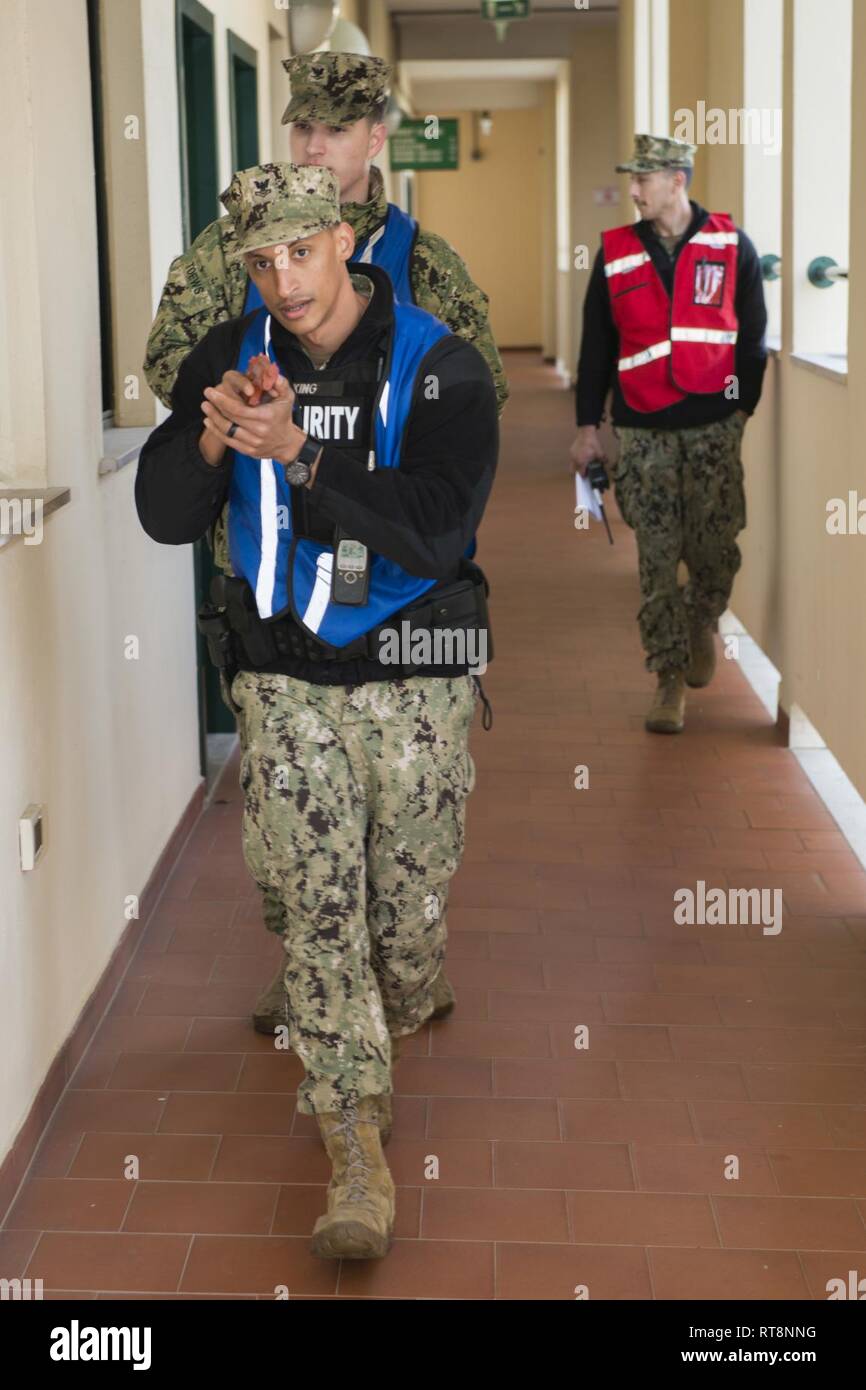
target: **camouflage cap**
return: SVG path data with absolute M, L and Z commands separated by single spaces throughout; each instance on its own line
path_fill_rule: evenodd
M 617 172 L 649 173 L 664 169 L 683 169 L 693 167 L 697 146 L 674 138 L 654 136 L 649 134 L 635 134 L 634 153 L 630 161 L 615 165 Z
M 319 121 L 334 125 L 354 122 L 369 114 L 373 107 L 387 98 L 393 75 L 393 68 L 381 58 L 351 53 L 315 52 L 282 60 L 290 79 L 291 99 L 282 117 L 283 125 L 298 120 Z
M 339 181 L 332 170 L 319 166 L 301 166 L 289 163 L 267 163 L 238 172 L 220 197 L 232 221 L 237 240 L 228 257 L 237 259 L 246 252 L 273 245 L 293 242 L 312 235 L 341 221 Z

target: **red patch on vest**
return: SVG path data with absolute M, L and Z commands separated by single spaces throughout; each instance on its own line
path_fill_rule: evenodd
M 695 267 L 693 303 L 702 305 L 721 306 L 722 302 L 726 271 L 725 263 L 707 260 L 699 260 Z

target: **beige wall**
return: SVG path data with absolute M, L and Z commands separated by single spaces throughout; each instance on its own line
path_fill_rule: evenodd
M 418 172 L 415 181 L 418 219 L 425 230 L 440 234 L 458 250 L 476 283 L 490 296 L 490 322 L 496 342 L 501 348 L 542 344 L 542 249 L 544 238 L 542 166 L 544 138 L 542 112 L 537 108 L 492 111 L 493 127 L 491 135 L 480 140 L 483 159 L 471 159 L 473 144 L 472 113 L 442 111 L 440 117 L 459 117 L 460 167 L 454 171 Z
M 45 434 L 43 461 L 47 484 L 71 487 L 71 503 L 46 519 L 40 546 L 16 540 L 0 549 L 0 827 L 0 938 L 3 944 L 0 1003 L 0 1154 L 8 1150 L 49 1068 L 107 963 L 125 926 L 124 899 L 141 892 L 176 823 L 199 785 L 191 551 L 153 546 L 139 527 L 133 502 L 134 467 L 100 478 L 97 471 L 102 450 L 96 236 L 85 0 L 20 0 L 4 14 L 4 37 L 26 45 L 31 61 L 20 75 L 32 124 L 21 136 L 32 156 L 32 205 L 38 233 L 31 246 L 35 316 L 45 370 L 40 410 Z M 30 801 L 46 805 L 46 854 L 33 872 L 22 874 L 17 855 L 17 819 Z M 130 634 L 140 638 L 140 659 L 125 660 L 124 641 Z M 0 254 L 5 279 L 17 269 L 4 240 Z M 17 204 L 20 184 L 6 182 L 8 202 Z M 29 162 L 20 146 L 15 172 Z
M 594 189 L 617 185 L 619 178 L 614 169 L 619 157 L 618 52 L 616 26 L 589 28 L 576 40 L 571 53 L 571 183 L 572 243 L 589 247 L 590 268 L 599 245 L 602 231 L 631 220 L 631 205 L 621 192 L 619 205 L 598 205 L 594 199 Z M 574 375 L 581 334 L 583 301 L 591 272 L 587 270 L 572 270 L 571 297 L 570 351 L 566 363 Z

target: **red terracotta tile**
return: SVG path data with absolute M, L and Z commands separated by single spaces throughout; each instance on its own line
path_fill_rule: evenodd
M 831 1065 L 809 1065 L 801 1063 L 797 1065 L 759 1066 L 743 1066 L 742 1070 L 750 1099 L 761 1101 L 794 1101 L 809 1104 L 834 1103 L 866 1105 L 866 1070 L 863 1066 Z
M 424 1192 L 421 1234 L 425 1239 L 516 1241 L 565 1241 L 569 1235 L 565 1197 L 563 1193 L 551 1191 L 531 1191 L 505 1188 L 486 1191 L 471 1189 L 428 1187 Z
M 286 1135 L 290 1132 L 294 1115 L 294 1101 L 288 1097 L 257 1094 L 214 1094 L 187 1092 L 169 1095 L 160 1126 L 160 1134 L 243 1134 Z
M 866 1231 L 853 1201 L 830 1198 L 807 1197 L 714 1196 L 713 1201 L 723 1245 L 729 1247 L 787 1250 L 812 1249 L 862 1250 L 866 1245 Z
M 716 1000 L 705 995 L 670 995 L 655 993 L 628 993 L 606 992 L 602 998 L 605 1019 L 610 1025 L 665 1024 L 693 1024 L 710 1025 L 719 1021 L 719 1012 Z
M 610 1099 L 572 1099 L 562 1101 L 560 1106 L 564 1138 L 571 1141 L 642 1143 L 646 1144 L 663 1143 L 695 1146 L 696 1136 L 687 1103 L 680 1101 L 646 1101 Z
M 138 1182 L 123 1227 L 125 1231 L 154 1233 L 269 1234 L 279 1192 L 278 1186 L 260 1183 L 180 1182 Z
M 769 1157 L 778 1185 L 779 1192 L 787 1196 L 825 1196 L 866 1198 L 866 1149 L 845 1151 L 818 1149 L 789 1151 L 771 1150 Z
M 492 1092 L 492 1062 L 483 1058 L 423 1058 L 409 1057 L 400 1061 L 394 1073 L 395 1094 L 406 1096 L 410 1095 L 489 1096 Z
M 343 1261 L 340 1272 L 339 1293 L 380 1297 L 441 1298 L 463 1300 L 492 1299 L 494 1291 L 493 1247 L 490 1243 L 467 1241 L 424 1240 L 419 1241 L 396 1240 L 386 1259 L 378 1261 Z
M 176 1291 L 190 1245 L 190 1237 L 181 1235 L 146 1235 L 54 1232 L 42 1236 L 27 1267 L 28 1276 L 42 1278 L 46 1287 L 79 1291 L 136 1290 L 154 1293 Z
M 575 1143 L 528 1142 L 516 1139 L 497 1142 L 494 1146 L 495 1183 L 497 1187 L 567 1190 L 580 1188 L 584 1190 L 629 1191 L 634 1189 L 633 1171 L 626 1145 L 593 1142 Z
M 866 1268 L 866 1245 L 853 1257 L 851 1251 L 801 1251 L 799 1257 L 809 1288 L 809 1295 L 814 1299 L 827 1300 L 830 1296 L 852 1298 L 852 1289 L 856 1291 L 856 1296 L 862 1300 L 866 1287 L 862 1282 Z
M 134 1192 L 135 1183 L 120 1179 L 115 1181 L 77 1180 L 70 1178 L 32 1178 L 26 1181 L 7 1218 L 7 1226 L 11 1229 L 85 1231 L 110 1231 L 119 1229 Z
M 735 1156 L 739 1164 L 736 1179 L 731 1176 L 731 1149 L 727 1146 L 637 1143 L 632 1150 L 638 1188 L 644 1191 L 690 1193 L 708 1193 L 729 1194 L 733 1189 L 739 1194 L 775 1195 L 779 1191 L 768 1156 L 759 1149 L 747 1149 L 737 1146 Z
M 653 1297 L 645 1253 L 642 1249 L 626 1246 L 613 1247 L 574 1244 L 570 1246 L 526 1244 L 499 1244 L 496 1250 L 496 1298 L 507 1300 L 574 1300 L 578 1298 L 592 1300 L 646 1300 Z
M 580 995 L 572 993 L 556 994 L 550 991 L 522 993 L 505 991 L 490 991 L 490 1019 L 514 1022 L 541 1022 L 570 1021 L 579 1016 L 586 1023 L 601 1024 L 604 1018 L 600 995 Z
M 574 1240 L 581 1245 L 618 1245 L 715 1247 L 719 1242 L 708 1197 L 635 1192 L 572 1192 L 566 1193 Z
M 294 1096 L 304 1075 L 303 1063 L 293 1053 L 281 1052 L 273 1055 L 257 1054 L 244 1056 L 236 1089 L 241 1092 L 270 1092 Z
M 696 1101 L 691 1105 L 700 1143 L 759 1145 L 764 1147 L 809 1148 L 824 1146 L 831 1147 L 833 1142 L 830 1128 L 819 1105 L 714 1101 Z
M 866 1147 L 866 1109 L 839 1105 L 825 1107 L 822 1112 L 825 1124 L 834 1144 L 843 1148 Z
M 647 1059 L 669 1059 L 673 1057 L 668 1029 L 660 1027 L 593 1025 L 583 1031 L 584 1020 L 576 1010 L 574 1017 L 581 1020 L 573 1026 L 558 1022 L 551 1025 L 550 1031 L 554 1055 L 563 1059 L 617 1060 L 630 1058 Z M 582 1031 L 576 1035 L 575 1027 L 579 1027 Z
M 282 1137 L 262 1135 L 227 1134 L 222 1138 L 211 1176 L 212 1180 L 227 1183 L 306 1183 L 320 1184 L 327 1181 L 330 1174 L 329 1160 L 320 1139 L 316 1137 Z
M 39 1232 L 30 1230 L 1 1230 L 0 1235 L 0 1278 L 7 1279 L 22 1278 L 26 1267 L 39 1239 Z
M 754 1247 L 748 1250 L 689 1250 L 653 1248 L 648 1251 L 654 1298 L 669 1301 L 719 1301 L 740 1300 L 753 1301 L 776 1300 L 785 1302 L 808 1298 L 808 1289 L 797 1254 L 760 1249 Z
M 181 1291 L 189 1294 L 220 1293 L 229 1295 L 258 1294 L 273 1297 L 278 1288 L 287 1289 L 289 1299 L 296 1293 L 335 1293 L 339 1267 L 337 1262 L 318 1259 L 309 1252 L 309 1238 L 244 1235 L 233 1236 L 205 1234 L 194 1237 L 180 1286 Z M 148 1237 L 152 1240 L 171 1237 Z
M 733 1063 L 713 1062 L 624 1061 L 617 1064 L 623 1098 L 630 1099 L 734 1100 L 746 1099 L 748 1094 L 743 1075 L 744 1069 Z
M 529 1138 L 550 1140 L 559 1138 L 559 1123 L 555 1101 L 545 1100 L 473 1099 L 434 1099 L 431 1106 L 428 1136 L 432 1139 L 466 1139 Z
M 230 1091 L 236 1088 L 241 1068 L 241 1058 L 232 1054 L 180 1053 L 149 1053 L 121 1054 L 110 1080 L 108 1088 L 129 1091 L 139 1090 L 182 1091 Z
M 549 1057 L 551 1053 L 549 1029 L 542 1023 L 464 1022 L 450 1018 L 446 1024 L 436 1029 L 432 1042 L 432 1056 L 465 1057 Z
M 68 1177 L 78 1179 L 125 1179 L 130 1167 L 129 1159 L 137 1159 L 138 1177 L 144 1180 L 208 1180 L 219 1145 L 218 1136 L 188 1135 L 89 1133 L 84 1135 L 68 1171 Z
M 575 1053 L 572 1058 L 550 1061 L 524 1061 L 520 1060 L 498 1061 L 494 1064 L 494 1095 L 517 1097 L 619 1097 L 620 1091 L 615 1063 Z

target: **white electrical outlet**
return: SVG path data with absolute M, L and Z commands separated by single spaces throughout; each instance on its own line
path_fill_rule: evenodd
M 21 867 L 24 872 L 32 870 L 44 851 L 44 806 L 32 804 L 26 808 L 19 821 L 19 840 Z

